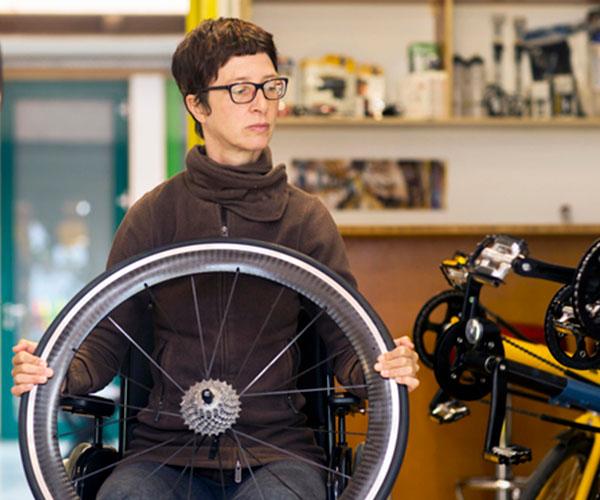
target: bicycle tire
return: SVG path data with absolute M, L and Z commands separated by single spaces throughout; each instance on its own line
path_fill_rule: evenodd
M 387 497 L 394 483 L 405 453 L 408 431 L 408 400 L 406 387 L 382 378 L 371 369 L 380 353 L 394 348 L 394 344 L 384 324 L 362 296 L 341 278 L 321 264 L 298 252 L 276 245 L 248 240 L 201 240 L 172 245 L 132 258 L 99 276 L 74 297 L 59 314 L 40 341 L 36 352 L 56 373 L 46 384 L 37 386 L 22 398 L 20 405 L 19 434 L 21 453 L 28 482 L 36 498 L 78 498 L 65 472 L 55 433 L 61 384 L 73 356 L 73 348 L 79 346 L 102 318 L 117 306 L 143 289 L 169 280 L 199 273 L 236 272 L 266 279 L 293 290 L 325 309 L 352 345 L 365 375 L 369 404 L 367 437 L 360 465 L 343 494 L 343 498 L 382 499 Z
M 548 500 L 553 499 L 568 500 L 574 498 L 582 478 L 584 469 L 593 445 L 593 439 L 585 434 L 579 432 L 569 435 L 568 439 L 563 439 L 548 452 L 528 480 L 519 498 L 523 500 Z

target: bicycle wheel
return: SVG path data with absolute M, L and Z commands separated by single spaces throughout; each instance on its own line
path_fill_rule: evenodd
M 575 498 L 582 479 L 583 474 L 594 440 L 582 433 L 576 433 L 572 437 L 562 440 L 553 448 L 549 451 L 528 480 L 525 487 L 520 496 L 521 500 L 567 500 Z M 585 498 L 595 498 L 590 494 Z M 592 490 L 597 486 L 593 485 Z
M 57 429 L 61 385 L 75 352 L 97 324 L 123 302 L 139 293 L 172 280 L 209 273 L 232 273 L 266 280 L 307 299 L 333 320 L 348 341 L 363 371 L 368 399 L 366 440 L 360 463 L 343 494 L 343 498 L 386 498 L 394 483 L 404 455 L 408 430 L 408 401 L 406 388 L 382 378 L 371 369 L 379 354 L 393 348 L 394 344 L 384 325 L 363 297 L 334 273 L 315 261 L 297 252 L 274 245 L 245 240 L 194 241 L 174 245 L 136 257 L 101 275 L 80 292 L 60 313 L 39 343 L 36 353 L 54 370 L 54 376 L 46 384 L 38 386 L 22 398 L 20 409 L 20 441 L 22 458 L 29 483 L 36 498 L 78 498 L 63 465 Z M 227 431 L 237 437 L 234 425 Z

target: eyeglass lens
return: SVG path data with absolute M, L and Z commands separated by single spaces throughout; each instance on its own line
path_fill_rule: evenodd
M 232 86 L 230 91 L 232 99 L 237 103 L 246 103 L 251 101 L 255 98 L 258 88 L 254 85 L 250 83 L 240 83 Z M 281 99 L 285 94 L 286 90 L 286 82 L 282 79 L 275 79 L 265 82 L 262 86 L 262 88 L 265 98 L 271 100 Z

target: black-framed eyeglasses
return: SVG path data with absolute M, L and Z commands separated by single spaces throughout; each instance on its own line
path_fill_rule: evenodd
M 207 92 L 213 90 L 227 90 L 233 103 L 244 104 L 252 102 L 254 100 L 259 89 L 262 90 L 264 97 L 268 100 L 278 100 L 285 96 L 288 82 L 288 78 L 284 77 L 277 77 L 266 81 L 260 84 L 251 82 L 242 82 L 219 86 L 207 87 L 200 92 Z

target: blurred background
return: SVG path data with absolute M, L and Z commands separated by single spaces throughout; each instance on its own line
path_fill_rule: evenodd
M 525 0 L 513 3 L 499 0 L 101 0 L 0 0 L 0 43 L 2 74 L 2 105 L 0 113 L 0 315 L 1 331 L 0 497 L 29 498 L 16 443 L 18 401 L 10 395 L 11 346 L 21 337 L 37 341 L 61 308 L 86 283 L 103 270 L 114 232 L 128 207 L 145 192 L 183 169 L 185 151 L 196 142 L 170 71 L 170 57 L 185 32 L 207 17 L 230 16 L 248 18 L 274 34 L 280 54 L 280 72 L 292 79 L 272 144 L 274 161 L 287 163 L 292 181 L 299 181 L 292 165 L 316 165 L 313 178 L 322 179 L 316 192 L 326 200 L 353 197 L 354 203 L 330 205 L 344 237 L 361 290 L 396 335 L 409 332 L 423 302 L 445 286 L 437 266 L 457 249 L 469 250 L 487 233 L 508 232 L 528 239 L 533 257 L 573 266 L 600 231 L 600 2 L 588 0 Z M 428 420 L 427 407 L 436 387 L 432 374 L 425 372 L 422 387 L 411 398 L 411 431 L 407 457 L 394 490 L 394 498 L 452 498 L 457 479 L 494 472 L 481 458 L 487 408 L 474 408 L 470 418 L 446 429 Z M 516 279 L 486 300 L 509 320 L 522 324 L 539 326 L 553 291 L 552 285 Z M 526 476 L 551 443 L 558 428 L 515 417 L 512 433 L 534 449 L 534 462 L 516 470 Z M 491 493 L 476 493 L 472 498 L 494 498 Z

